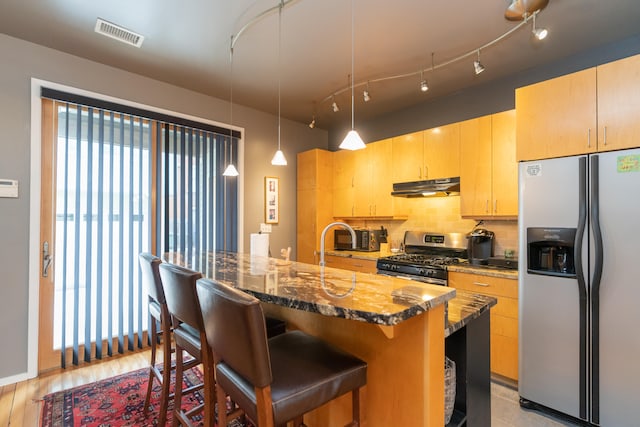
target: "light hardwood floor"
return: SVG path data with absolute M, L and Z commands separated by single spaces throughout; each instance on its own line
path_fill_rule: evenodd
M 144 367 L 149 365 L 150 350 L 149 349 L 124 356 L 117 356 L 93 363 L 89 365 L 56 370 L 42 375 L 36 378 L 13 384 L 6 385 L 0 387 L 0 427 L 10 426 L 15 427 L 38 427 L 42 398 L 49 393 L 58 391 L 99 380 Z M 163 360 L 159 350 L 157 360 Z
M 99 380 L 148 366 L 150 350 L 146 350 L 124 356 L 119 356 L 89 365 L 54 371 L 33 379 L 0 387 L 0 427 L 10 426 L 15 427 L 38 427 L 41 408 L 41 400 L 46 394 Z M 575 426 L 570 422 L 556 419 L 538 412 L 525 410 L 519 407 L 517 389 L 494 382 L 491 389 L 492 395 L 492 426 L 499 427 L 558 427 Z M 159 350 L 157 360 L 161 360 L 161 352 Z

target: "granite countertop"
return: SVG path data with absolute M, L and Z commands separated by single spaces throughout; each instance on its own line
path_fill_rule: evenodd
M 445 337 L 447 337 L 463 327 L 497 304 L 497 299 L 493 297 L 457 290 L 456 297 L 448 302 L 448 316 L 445 332 Z
M 392 326 L 446 303 L 456 295 L 456 290 L 451 288 L 426 284 L 380 275 L 357 272 L 296 262 L 286 262 L 281 259 L 268 258 L 228 252 L 216 252 L 201 256 L 186 258 L 180 253 L 168 253 L 163 256 L 164 261 L 184 266 L 193 270 L 202 272 L 204 276 L 236 287 L 250 293 L 263 302 L 334 317 L 338 317 L 381 325 Z M 419 291 L 419 296 L 412 295 L 412 299 L 397 297 L 408 284 Z
M 497 267 L 478 265 L 471 265 L 467 263 L 461 263 L 459 264 L 451 264 L 447 266 L 447 270 L 451 272 L 458 272 L 482 275 L 487 276 L 504 278 L 518 280 L 518 270 Z
M 364 251 L 340 250 L 326 250 L 325 255 L 339 256 L 342 257 L 358 259 L 377 261 L 377 259 L 381 257 L 381 253 L 378 251 L 370 251 L 372 252 Z

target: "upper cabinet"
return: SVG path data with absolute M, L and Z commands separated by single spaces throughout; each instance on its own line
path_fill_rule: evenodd
M 517 163 L 515 157 L 515 109 L 504 112 L 469 120 L 460 123 L 460 139 L 461 143 L 460 166 L 461 189 L 460 198 L 461 217 L 476 218 L 516 218 L 518 213 L 518 178 Z
M 392 190 L 392 139 L 387 139 L 367 144 L 366 149 L 357 151 L 341 150 L 333 153 L 334 157 L 333 196 L 333 215 L 337 218 L 394 218 L 394 199 L 390 194 Z
M 640 64 L 640 55 L 617 61 L 531 85 L 516 90 L 517 160 L 531 160 L 567 156 L 634 147 L 640 145 L 636 138 L 640 131 L 640 121 L 636 120 L 640 112 Z
M 392 154 L 393 173 L 392 174 L 393 182 L 403 182 L 453 177 L 459 176 L 460 172 L 459 158 L 460 152 L 460 132 L 459 123 L 451 124 L 392 138 L 393 147 Z

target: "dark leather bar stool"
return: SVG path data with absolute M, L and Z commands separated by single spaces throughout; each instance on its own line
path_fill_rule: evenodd
M 166 418 L 169 400 L 172 396 L 170 394 L 172 346 L 172 339 L 171 334 L 172 326 L 158 267 L 162 263 L 161 259 L 149 253 L 139 253 L 139 260 L 142 276 L 142 281 L 148 296 L 148 309 L 150 317 L 150 330 L 151 352 L 149 371 L 149 379 L 143 408 L 144 414 L 148 414 L 151 392 L 155 381 L 158 381 L 161 386 L 160 402 L 158 410 L 158 424 L 164 426 L 166 422 Z M 162 369 L 156 365 L 156 349 L 160 337 L 163 354 L 163 364 Z M 158 323 L 161 327 L 158 332 Z
M 202 412 L 204 427 L 214 426 L 215 384 L 213 366 L 213 359 L 210 349 L 206 344 L 206 338 L 201 310 L 196 292 L 196 281 L 202 277 L 201 273 L 186 268 L 164 262 L 160 267 L 160 274 L 165 292 L 168 309 L 172 317 L 174 326 L 173 333 L 176 349 L 175 393 L 172 426 L 181 425 L 192 426 L 191 418 Z M 203 383 L 183 390 L 182 378 L 185 371 L 201 364 L 204 378 Z M 193 393 L 202 389 L 204 402 L 186 412 L 181 406 L 183 396 Z M 183 350 L 194 358 L 187 362 L 184 361 Z
M 294 427 L 302 424 L 304 414 L 348 392 L 352 392 L 353 414 L 352 426 L 358 426 L 360 422 L 359 391 L 366 383 L 367 363 L 319 339 L 298 331 L 286 332 L 268 340 L 263 312 L 259 302 L 256 298 L 232 287 L 206 279 L 200 279 L 197 283 L 197 291 L 203 315 L 207 341 L 214 355 L 218 408 L 224 408 L 226 393 L 244 411 L 246 416 L 260 427 L 283 426 L 290 421 L 294 421 Z M 218 411 L 218 426 L 227 426 L 228 415 L 223 411 Z M 220 325 L 233 325 L 233 327 L 220 327 Z

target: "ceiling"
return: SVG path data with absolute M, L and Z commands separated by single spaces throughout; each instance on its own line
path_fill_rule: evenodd
M 278 86 L 280 82 L 282 117 L 306 123 L 315 115 L 317 127 L 328 129 L 351 121 L 349 79 L 351 68 L 351 2 L 347 0 L 287 0 L 281 15 L 281 42 L 278 37 L 278 0 L 191 0 L 179 3 L 174 0 L 102 1 L 54 0 L 3 0 L 0 15 L 0 31 L 5 34 L 226 100 L 233 94 L 233 102 L 278 115 Z M 394 0 L 353 0 L 355 121 L 366 120 L 550 62 L 640 33 L 640 2 L 636 0 L 553 0 L 537 15 L 537 27 L 547 27 L 550 35 L 543 41 L 534 40 L 530 21 L 500 41 L 482 50 L 480 59 L 487 70 L 477 76 L 472 70 L 477 48 L 490 43 L 519 24 L 503 17 L 510 0 Z M 145 39 L 140 49 L 97 34 L 93 31 L 98 17 L 144 35 Z M 419 90 L 422 69 L 430 89 L 425 94 Z M 235 39 L 233 61 L 230 54 L 230 40 L 244 27 L 243 33 Z M 362 94 L 368 80 L 371 100 L 365 104 Z M 341 111 L 334 113 L 330 107 L 333 93 Z M 441 65 L 467 53 L 471 55 L 445 66 Z

